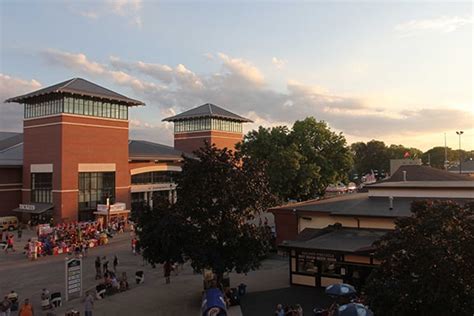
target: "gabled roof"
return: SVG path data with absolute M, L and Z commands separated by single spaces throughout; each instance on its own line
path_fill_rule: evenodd
M 134 160 L 146 160 L 150 159 L 157 160 L 181 160 L 182 158 L 183 152 L 174 149 L 173 147 L 161 144 L 140 140 L 129 140 L 129 159 Z
M 207 117 L 227 119 L 229 120 L 241 122 L 252 122 L 251 120 L 238 115 L 233 113 L 218 106 L 210 103 L 205 104 L 197 107 L 184 112 L 177 115 L 173 116 L 163 119 L 163 121 L 171 121 L 171 122 L 196 118 L 203 117 Z
M 421 165 L 405 165 L 399 167 L 395 173 L 388 179 L 381 181 L 380 183 L 400 182 L 404 181 L 403 175 L 403 171 L 407 172 L 406 173 L 406 182 L 423 181 L 474 181 L 474 179 L 466 176 L 449 172 L 443 170 Z M 371 187 L 375 185 L 370 185 Z
M 145 105 L 144 103 L 138 100 L 132 99 L 96 84 L 81 78 L 74 78 L 36 91 L 27 94 L 7 99 L 5 102 L 27 103 L 32 102 L 33 98 L 45 95 L 65 93 L 76 95 L 93 97 L 105 99 L 117 102 L 125 103 L 129 106 Z

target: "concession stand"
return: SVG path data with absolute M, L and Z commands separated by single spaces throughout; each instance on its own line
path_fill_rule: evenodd
M 126 209 L 126 203 L 115 203 L 113 204 L 98 204 L 97 209 L 94 213 L 96 216 L 98 222 L 105 226 L 109 223 L 115 220 L 122 220 L 126 221 L 128 218 L 131 210 Z
M 379 262 L 373 258 L 373 243 L 387 233 L 387 230 L 334 227 L 330 227 L 322 229 L 316 229 L 306 228 L 299 234 L 297 239 L 283 242 L 280 246 L 288 252 L 290 264 L 290 284 L 295 285 L 303 285 L 315 287 L 324 287 L 336 283 L 348 283 L 360 288 L 373 269 Z

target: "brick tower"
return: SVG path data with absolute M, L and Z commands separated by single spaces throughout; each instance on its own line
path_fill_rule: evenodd
M 174 145 L 175 149 L 190 153 L 202 147 L 205 141 L 215 145 L 219 148 L 223 148 L 234 149 L 235 145 L 242 140 L 243 135 L 242 130 L 242 123 L 253 122 L 246 118 L 242 117 L 213 104 L 208 103 L 174 116 L 163 119 L 163 121 L 174 122 Z
M 46 208 L 53 209 L 52 215 L 57 222 L 91 219 L 98 204 L 105 203 L 108 198 L 110 202 L 123 202 L 130 208 L 130 177 L 128 165 L 128 138 L 129 132 L 128 107 L 144 104 L 139 101 L 131 99 L 81 78 L 75 78 L 28 94 L 8 99 L 6 102 L 16 102 L 24 105 L 24 148 L 22 202 L 31 205 L 39 211 Z

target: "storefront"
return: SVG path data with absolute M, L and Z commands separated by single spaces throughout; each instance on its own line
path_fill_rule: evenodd
M 353 285 L 358 288 L 364 285 L 373 268 L 378 264 L 377 260 L 373 258 L 373 242 L 382 237 L 388 231 L 382 230 L 375 230 L 344 228 L 329 228 L 327 229 L 316 229 L 305 231 L 301 234 L 299 239 L 286 242 L 280 246 L 289 253 L 290 269 L 290 283 L 293 285 L 302 285 L 316 287 L 324 287 L 336 283 L 348 283 Z
M 130 210 L 126 209 L 126 203 L 116 203 L 111 205 L 103 204 L 97 204 L 97 211 L 94 212 L 94 215 L 96 215 L 97 221 L 103 225 L 117 221 L 125 221 L 129 218 Z
M 17 213 L 20 223 L 26 223 L 30 222 L 32 225 L 50 223 L 52 218 L 52 212 L 54 205 L 50 203 L 31 203 L 27 204 L 20 204 L 18 208 L 14 209 L 13 212 Z

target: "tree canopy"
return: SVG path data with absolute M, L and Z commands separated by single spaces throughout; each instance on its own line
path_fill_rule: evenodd
M 180 262 L 189 258 L 194 270 L 212 269 L 218 276 L 230 271 L 245 272 L 258 268 L 262 259 L 266 256 L 270 248 L 271 233 L 267 227 L 253 224 L 255 216 L 274 204 L 275 200 L 268 190 L 267 180 L 261 163 L 247 159 L 239 160 L 232 151 L 207 145 L 195 153 L 196 158 L 185 158 L 181 173 L 177 178 L 177 200 L 175 204 L 163 201 L 155 206 L 153 210 L 145 210 L 139 218 L 139 236 L 144 258 L 153 264 L 169 262 Z
M 386 146 L 384 142 L 375 140 L 372 140 L 366 143 L 362 142 L 353 143 L 351 146 L 354 162 L 354 173 L 356 173 L 360 176 L 369 173 L 373 170 L 378 170 L 379 174 L 383 173 L 390 172 L 390 159 L 417 158 L 421 158 L 423 153 L 422 151 L 416 148 L 406 147 L 402 145 L 394 145 Z
M 413 217 L 397 219 L 395 231 L 389 233 L 376 244 L 377 250 L 375 256 L 382 261 L 381 266 L 372 273 L 366 285 L 366 289 L 369 299 L 369 304 L 376 314 L 385 315 L 471 315 L 474 310 L 474 203 L 461 205 L 448 201 L 417 201 L 412 204 Z
M 282 200 L 294 199 L 301 200 L 313 198 L 324 193 L 325 188 L 330 184 L 347 179 L 347 175 L 352 163 L 351 156 L 343 135 L 332 132 L 325 122 L 318 121 L 311 116 L 301 121 L 296 121 L 290 131 L 287 127 L 262 128 L 249 132 L 244 138 L 243 142 L 236 146 L 240 155 L 256 161 L 265 162 L 265 170 L 269 180 L 270 190 Z

